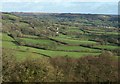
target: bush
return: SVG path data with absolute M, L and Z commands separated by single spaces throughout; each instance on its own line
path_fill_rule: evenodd
M 13 50 L 5 49 L 3 49 L 3 82 L 117 82 L 118 80 L 118 62 L 114 59 L 113 58 L 113 54 L 110 52 L 104 52 L 100 55 L 95 57 L 96 56 L 89 56 L 78 58 L 71 58 L 66 56 L 64 57 L 46 58 L 33 59 L 29 58 L 25 60 L 18 62 L 16 60 L 14 55 L 12 54 L 14 53 Z
M 2 72 L 3 78 L 3 82 L 6 81 L 6 82 L 11 81 L 11 74 L 15 73 L 14 72 L 13 69 L 16 65 L 16 59 L 13 53 L 14 53 L 13 50 L 7 49 L 3 49 L 2 52 L 3 50 L 2 55 Z
M 11 50 L 5 49 L 3 51 L 3 74 L 2 72 L 3 76 L 3 82 L 47 82 L 62 81 L 62 77 L 63 75 L 61 71 L 57 69 L 54 68 L 50 63 L 48 58 L 34 59 L 27 59 L 23 61 L 19 62 L 18 63 L 15 59 L 15 55 L 14 57 L 13 53 L 11 53 Z M 9 53 L 6 53 L 7 52 Z
M 92 57 L 89 56 L 81 58 L 78 60 L 78 63 L 75 70 L 77 77 L 77 78 L 81 78 L 82 80 L 79 79 L 75 80 L 80 82 L 81 81 L 86 82 L 84 81 L 89 82 L 113 82 L 118 81 L 118 74 L 117 76 L 118 72 L 117 61 L 116 62 L 113 58 L 113 56 L 111 52 L 104 52 L 98 57 L 94 57 L 90 56 Z

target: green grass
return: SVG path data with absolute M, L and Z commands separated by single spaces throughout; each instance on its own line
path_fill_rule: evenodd
M 31 58 L 29 59 L 35 59 L 43 57 L 43 56 L 40 55 L 35 53 L 29 52 L 28 51 L 24 52 L 18 51 L 16 50 L 15 52 L 16 58 L 18 61 L 22 61 L 23 60 Z
M 101 31 L 93 31 L 89 30 L 88 32 L 97 34 L 101 34 L 112 35 L 118 35 L 119 33 L 114 31 L 110 32 L 105 32 L 104 30 L 104 32 L 100 30 Z
M 32 47 L 20 46 L 15 45 L 12 41 L 15 41 L 13 39 L 5 34 L 4 35 L 3 33 L 4 37 L 7 37 L 2 39 L 4 39 L 3 41 L 3 46 L 5 48 L 13 49 L 16 50 L 16 56 L 18 60 L 24 59 L 25 58 L 29 56 L 29 54 L 35 54 L 33 55 L 36 56 L 35 52 L 39 54 L 37 54 L 39 56 L 40 54 L 40 57 L 42 53 L 43 54 L 53 57 L 59 56 L 63 56 L 78 57 L 90 55 L 97 55 L 101 53 L 90 53 L 76 52 L 71 52 L 57 51 L 45 50 L 33 48 Z M 38 42 L 36 43 L 41 42 L 41 43 L 44 42 L 50 43 L 45 40 L 42 41 L 38 40 L 29 39 L 23 38 L 29 42 L 31 42 L 31 41 L 35 43 Z M 23 51 L 25 52 L 21 52 L 21 50 Z M 8 40 L 6 41 L 4 41 L 4 40 Z
M 47 55 L 53 57 L 60 56 L 64 56 L 75 57 L 75 58 L 83 56 L 94 56 L 99 55 L 101 51 L 97 49 L 95 49 L 79 46 L 77 45 L 94 45 L 94 47 L 102 49 L 106 49 L 111 50 L 119 48 L 117 46 L 107 45 L 97 45 L 97 42 L 93 41 L 88 41 L 88 40 L 90 37 L 86 35 L 90 35 L 88 34 L 84 34 L 83 31 L 79 30 L 79 27 L 71 27 L 69 25 L 64 27 L 66 27 L 66 30 L 63 32 L 66 32 L 70 34 L 69 36 L 61 34 L 58 35 L 60 36 L 54 37 L 56 38 L 50 37 L 52 38 L 59 41 L 72 45 L 74 46 L 58 45 L 56 43 L 56 49 L 52 50 L 47 50 L 39 49 L 31 47 L 23 46 L 19 46 L 14 43 L 15 41 L 15 40 L 6 34 L 4 32 L 1 36 L 1 32 L 0 34 L 0 38 L 2 36 L 2 46 L 3 48 L 7 48 L 14 51 L 16 52 L 14 53 L 18 61 L 19 60 L 23 60 L 27 58 L 35 58 L 44 57 L 44 55 Z M 31 29 L 30 25 L 26 23 L 22 22 L 18 22 L 15 20 L 20 20 L 21 18 L 14 15 L 9 14 L 4 14 L 4 16 L 8 17 L 2 22 L 5 24 L 4 28 L 9 29 L 9 27 L 14 27 L 22 29 Z M 53 46 L 52 44 L 54 43 L 54 42 L 50 40 L 40 39 L 36 36 L 28 35 L 23 35 L 27 38 L 21 38 L 24 42 L 32 44 L 39 44 L 44 45 L 44 44 Z M 91 33 L 100 34 L 105 34 L 104 29 L 101 29 L 103 30 L 97 28 L 93 29 L 93 30 L 89 28 L 91 30 L 85 30 Z M 81 39 L 83 39 L 87 37 L 87 40 L 78 40 L 79 36 L 78 38 L 75 38 L 76 33 L 81 33 L 80 38 Z M 118 35 L 118 33 L 114 31 L 112 32 L 107 32 L 108 36 L 113 35 Z M 91 25 L 91 22 L 89 22 L 83 23 L 86 21 L 84 21 L 80 23 L 77 22 L 78 25 L 84 23 L 84 25 L 89 24 L 87 25 Z M 72 23 L 65 22 L 65 23 L 70 24 Z M 15 21 L 13 24 L 12 20 Z M 81 38 L 82 36 L 83 33 L 83 38 Z M 57 50 L 61 50 L 62 51 L 57 51 Z M 98 22 L 95 23 L 99 23 L 99 20 Z M 75 25 L 74 22 L 73 24 Z M 50 49 L 52 49 L 51 47 Z M 70 33 L 71 32 L 73 33 Z
M 78 57 L 92 55 L 94 56 L 99 54 L 101 53 L 90 53 L 76 52 L 71 52 L 57 51 L 45 50 L 33 48 L 31 47 L 21 46 L 17 47 L 19 46 L 12 46 L 6 45 L 8 46 L 2 46 L 6 48 L 18 50 L 16 53 L 16 56 L 18 60 L 21 60 L 26 58 L 26 55 L 28 57 L 30 53 L 33 54 L 33 52 L 39 53 L 37 55 L 39 56 L 40 54 L 40 57 L 42 53 L 43 54 L 53 57 L 59 56 L 63 56 L 76 57 L 74 58 Z M 20 52 L 20 50 L 24 51 L 25 52 Z M 34 55 L 36 58 L 36 54 Z
M 23 35 L 23 37 L 28 38 L 40 38 L 38 36 L 28 35 Z
M 0 38 L 2 38 L 2 33 L 0 31 Z
M 36 44 L 42 44 L 40 45 L 44 44 L 49 45 L 53 43 L 52 41 L 43 39 L 37 39 L 25 38 L 19 38 L 21 39 L 25 42 L 27 43 Z
M 80 46 L 57 46 L 57 48 L 55 49 L 60 50 L 70 51 L 74 51 L 87 52 L 100 52 L 100 50 L 94 49 L 89 48 Z
M 74 29 L 69 29 L 65 31 L 68 32 L 72 32 L 84 34 L 82 33 L 84 32 L 78 29 L 72 28 Z
M 52 38 L 54 39 L 68 44 L 75 45 L 87 45 L 96 44 L 98 43 L 94 41 L 82 40 L 75 40 L 69 39 L 59 38 L 55 37 L 57 38 Z
M 9 41 L 2 41 L 2 46 L 6 48 L 16 48 L 18 46 L 13 43 L 14 42 Z
M 119 35 L 119 33 L 117 32 L 107 32 L 108 35 Z
M 93 55 L 93 56 L 98 55 L 101 53 L 96 53 L 92 52 L 94 53 L 84 52 L 69 52 L 59 51 L 45 50 L 33 48 L 32 47 L 20 46 L 15 45 L 12 41 L 15 41 L 13 39 L 5 34 L 2 35 L 6 38 L 2 38 L 4 39 L 3 42 L 3 48 L 7 48 L 12 49 L 17 53 L 15 53 L 18 60 L 22 60 L 28 57 L 33 55 L 33 56 L 37 57 L 41 56 L 39 57 L 44 56 L 40 54 L 44 54 L 52 57 L 60 56 L 64 56 L 75 57 L 76 58 L 77 57 Z M 30 39 L 22 38 L 29 42 L 37 43 L 35 42 L 39 43 L 38 42 L 42 43 L 45 42 L 50 43 L 48 41 L 44 40 L 43 41 Z M 78 47 L 75 48 L 74 46 L 73 49 L 78 49 Z M 65 50 L 65 47 L 64 48 Z M 66 48 L 67 50 L 67 47 Z
M 94 52 L 92 53 L 86 52 L 88 53 L 84 52 L 69 52 L 59 51 L 45 50 L 33 48 L 31 47 L 21 46 L 17 49 L 22 50 L 28 52 L 28 51 L 31 52 L 35 52 L 39 54 L 43 54 L 53 57 L 60 56 L 64 56 L 77 57 L 85 56 L 90 55 L 96 55 L 101 54 L 96 52 L 95 54 Z
M 50 57 L 63 56 L 73 57 L 74 59 L 74 57 L 77 58 L 83 56 L 93 56 L 91 55 L 95 56 L 100 54 L 101 53 L 96 53 L 92 52 L 94 53 L 90 53 L 86 52 L 88 53 L 84 52 L 71 52 L 57 51 L 46 50 L 38 49 L 30 47 L 22 46 L 17 47 L 15 49 L 15 47 L 11 49 L 13 49 L 17 50 L 17 52 L 15 53 L 18 60 L 22 60 L 23 59 L 27 57 L 25 56 L 29 57 L 31 53 L 31 55 L 32 57 L 32 54 L 36 53 L 35 56 L 34 54 L 35 58 L 37 53 L 37 57 L 38 56 L 43 56 L 44 58 L 44 56 L 40 54 L 42 54 L 50 56 Z M 8 48 L 10 49 L 12 48 Z M 22 53 L 21 51 L 22 49 Z
M 99 46 L 94 46 L 94 47 L 102 49 L 113 50 L 119 48 L 118 46 L 106 45 L 97 45 Z
M 38 53 L 47 55 L 52 57 L 59 56 L 64 56 L 77 57 L 85 56 L 90 55 L 97 55 L 101 53 L 90 53 L 86 52 L 88 53 L 82 52 L 69 52 L 59 51 L 45 50 L 39 49 L 28 47 L 22 46 L 21 48 L 20 46 L 20 49 L 24 50 L 22 49 L 26 50 L 28 48 L 30 53 L 31 52 L 37 52 Z
M 60 35 L 56 37 L 61 38 L 73 38 L 71 37 L 66 35 L 60 34 L 58 34 Z
M 90 31 L 94 31 L 101 32 L 99 31 L 103 32 L 106 30 L 102 28 L 92 28 L 88 30 Z
M 44 50 L 40 49 L 30 48 L 30 52 L 31 51 L 44 54 L 52 57 L 60 56 L 64 56 L 77 57 L 85 56 L 92 55 L 97 55 L 101 53 L 90 53 L 76 52 L 70 52 L 58 51 Z
M 78 27 L 70 27 L 69 25 L 69 29 L 78 29 Z
M 19 61 L 23 60 L 27 58 L 32 58 L 30 57 L 35 58 L 41 57 L 41 55 L 30 52 L 27 51 L 27 47 L 18 46 L 11 41 L 15 41 L 13 39 L 6 34 L 3 33 L 2 36 L 3 36 L 2 39 L 2 48 L 6 48 L 14 51 L 14 55 L 15 55 L 18 61 Z M 22 51 L 21 52 L 21 50 L 22 50 Z M 24 52 L 23 53 L 23 51 L 24 51 Z M 32 57 L 33 56 L 35 57 Z
M 10 49 L 10 51 L 12 51 L 8 53 L 11 53 L 15 56 L 17 61 L 22 61 L 28 59 L 35 59 L 45 57 L 39 54 L 27 51 L 21 48 L 21 50 L 16 48 L 12 49 L 14 48 L 11 49 L 11 48 L 7 48 L 3 47 L 5 51 L 6 48 L 7 50 Z M 7 52 L 6 51 L 6 53 L 7 53 Z
M 20 18 L 14 15 L 10 14 L 4 14 L 2 15 L 8 18 L 8 19 L 12 19 L 17 20 L 15 19 L 20 19 Z
M 5 41 L 14 41 L 14 39 L 7 35 L 8 34 L 2 33 L 2 40 Z
M 6 34 L 3 33 L 2 36 L 2 46 L 6 48 L 16 48 L 18 46 L 16 45 L 11 41 L 14 41 L 14 39 L 10 37 Z

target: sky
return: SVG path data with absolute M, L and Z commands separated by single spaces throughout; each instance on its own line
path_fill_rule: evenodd
M 1 0 L 0 6 L 0 10 L 6 12 L 37 12 L 54 13 L 83 13 L 87 14 L 85 13 L 94 14 L 118 14 L 118 1 L 120 0 L 8 0 L 4 1 L 6 0 Z

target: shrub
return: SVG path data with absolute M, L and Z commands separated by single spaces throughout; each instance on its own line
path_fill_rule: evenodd
M 58 69 L 53 67 L 50 63 L 48 58 L 32 59 L 30 58 L 29 60 L 29 58 L 23 61 L 19 62 L 15 60 L 15 57 L 11 51 L 12 50 L 4 49 L 3 54 L 3 74 L 2 72 L 3 76 L 3 82 L 49 82 L 60 81 L 58 82 L 62 81 L 63 76 L 62 71 Z
M 14 53 L 13 50 L 5 49 L 3 49 L 3 82 L 117 82 L 118 80 L 118 64 L 116 60 L 114 59 L 113 58 L 113 54 L 110 52 L 104 52 L 100 55 L 95 57 L 96 56 L 89 56 L 78 58 L 71 58 L 66 56 L 64 57 L 46 58 L 32 59 L 30 57 L 25 60 L 21 61 L 20 62 L 16 61 L 15 56 L 12 54 Z

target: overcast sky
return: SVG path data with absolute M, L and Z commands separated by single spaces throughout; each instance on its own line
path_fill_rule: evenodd
M 42 12 L 57 13 L 85 13 L 100 14 L 118 14 L 118 0 L 49 0 L 49 3 L 48 0 L 23 0 L 25 1 L 17 0 L 18 1 L 14 0 L 2 0 L 0 1 L 1 3 L 1 11 L 12 12 Z

